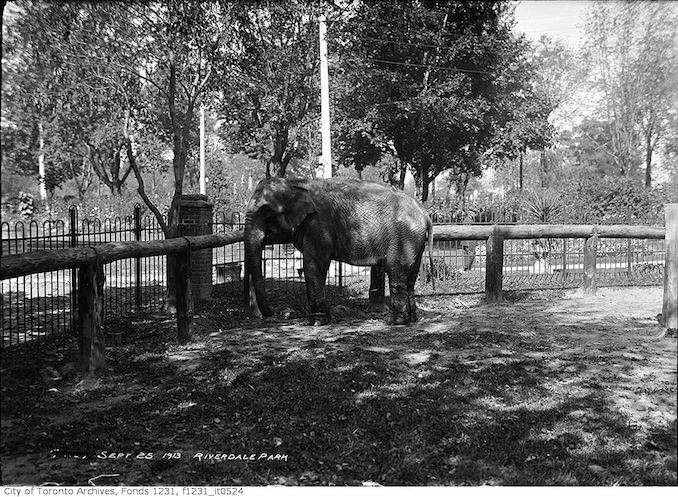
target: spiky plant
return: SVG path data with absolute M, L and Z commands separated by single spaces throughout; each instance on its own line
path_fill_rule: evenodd
M 559 219 L 564 210 L 564 204 L 559 194 L 553 190 L 543 189 L 531 192 L 525 197 L 523 207 L 526 213 L 527 219 L 532 220 L 538 223 L 552 223 Z M 553 246 L 553 239 L 548 238 L 538 240 L 532 244 L 536 247 L 534 255 L 537 260 L 542 259 L 547 260 Z
M 525 197 L 523 207 L 526 212 L 528 219 L 541 223 L 551 223 L 557 220 L 564 210 L 564 204 L 559 194 L 553 190 L 544 189 L 531 192 Z

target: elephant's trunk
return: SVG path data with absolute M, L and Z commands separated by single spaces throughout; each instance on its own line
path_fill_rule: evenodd
M 261 265 L 264 234 L 264 230 L 248 216 L 246 220 L 244 238 L 246 271 L 245 278 L 245 298 L 247 298 L 251 309 L 255 316 L 260 317 L 267 317 L 273 315 L 273 310 L 267 305 L 265 293 L 265 288 Z

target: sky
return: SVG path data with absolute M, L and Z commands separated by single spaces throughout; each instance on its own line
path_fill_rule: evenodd
M 538 39 L 542 34 L 546 34 L 555 39 L 561 39 L 569 46 L 573 48 L 579 45 L 583 29 L 584 13 L 595 2 L 582 0 L 553 0 L 549 1 L 539 0 L 523 0 L 518 2 L 515 12 L 516 24 L 516 31 L 525 33 L 528 38 L 534 40 Z

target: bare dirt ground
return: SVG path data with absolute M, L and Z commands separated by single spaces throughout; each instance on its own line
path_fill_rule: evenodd
M 207 485 L 483 485 L 676 485 L 676 337 L 665 336 L 655 317 L 661 310 L 661 288 L 648 288 L 600 289 L 594 298 L 575 291 L 507 292 L 507 303 L 487 306 L 478 295 L 420 297 L 420 321 L 407 327 L 387 326 L 381 316 L 367 313 L 365 299 L 336 296 L 334 323 L 324 327 L 306 327 L 301 300 L 292 306 L 278 303 L 278 315 L 265 322 L 248 319 L 237 306 L 215 298 L 197 311 L 194 339 L 186 346 L 176 346 L 173 320 L 165 316 L 150 316 L 108 325 L 110 331 L 123 331 L 123 343 L 108 350 L 108 370 L 104 376 L 82 380 L 73 370 L 74 343 L 51 341 L 40 350 L 28 347 L 2 356 L 2 484 Z

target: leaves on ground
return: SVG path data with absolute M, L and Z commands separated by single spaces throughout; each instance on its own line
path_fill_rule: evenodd
M 185 346 L 177 345 L 174 321 L 166 315 L 149 315 L 107 324 L 107 331 L 121 332 L 122 343 L 107 350 L 108 371 L 84 382 L 75 372 L 76 344 L 67 338 L 22 347 L 4 354 L 2 370 L 2 484 L 39 484 L 47 482 L 82 485 L 102 474 L 114 475 L 105 484 L 318 485 L 676 485 L 676 339 L 662 336 L 653 317 L 661 306 L 661 289 L 601 290 L 596 298 L 558 291 L 508 294 L 506 304 L 488 306 L 477 295 L 420 297 L 420 321 L 409 326 L 388 326 L 381 315 L 368 312 L 365 299 L 334 295 L 335 317 L 330 326 L 307 327 L 302 302 L 279 301 L 277 316 L 264 322 L 248 318 L 237 306 L 218 297 L 196 309 L 194 339 Z

